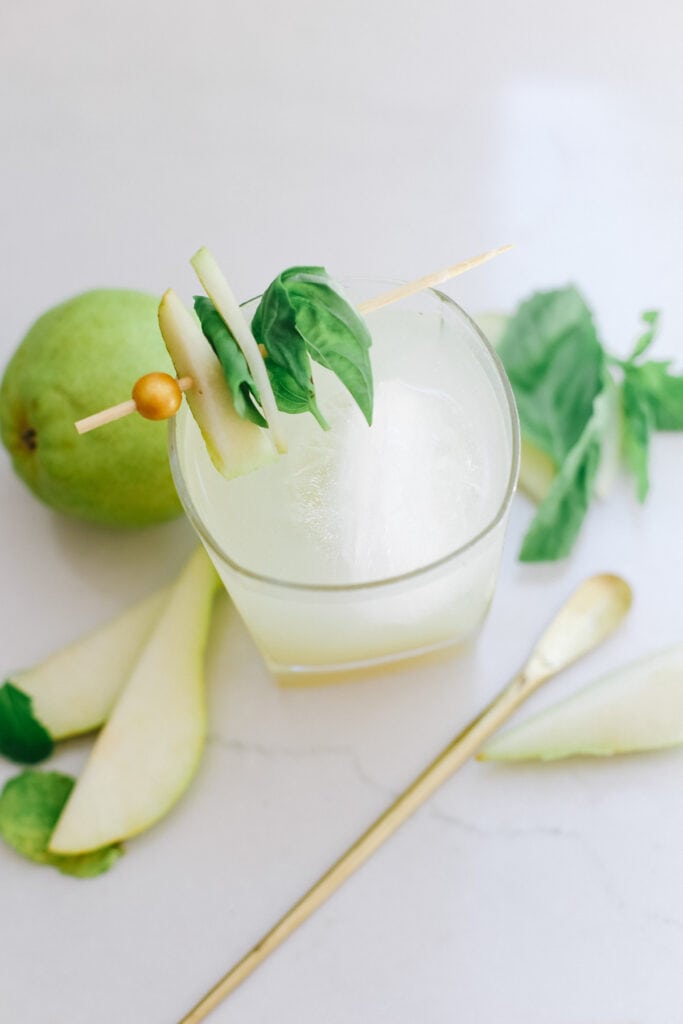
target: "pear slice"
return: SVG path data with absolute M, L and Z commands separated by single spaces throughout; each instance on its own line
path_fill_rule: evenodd
M 168 589 L 158 591 L 79 640 L 56 652 L 32 668 L 11 674 L 6 683 L 32 699 L 29 714 L 46 730 L 53 741 L 87 732 L 100 727 L 107 718 L 168 596 Z M 10 723 L 0 722 L 0 736 L 5 723 L 9 729 Z M 4 704 L 0 710 L 0 718 L 6 709 Z
M 178 377 L 191 376 L 194 385 L 186 394 L 190 410 L 199 427 L 212 461 L 220 473 L 229 479 L 262 467 L 278 457 L 268 432 L 251 422 L 241 418 L 235 410 L 231 394 L 218 359 L 204 336 L 199 324 L 174 291 L 170 289 L 164 293 L 159 307 L 158 316 L 161 333 L 176 370 Z
M 212 603 L 219 584 L 218 576 L 203 549 L 198 550 L 183 569 L 110 717 L 94 745 L 89 759 L 60 817 L 49 844 L 50 852 L 65 854 L 81 853 L 93 850 L 141 832 L 162 817 L 181 796 L 198 767 L 206 732 L 203 655 L 209 628 Z
M 229 285 L 212 254 L 207 248 L 203 247 L 198 250 L 190 261 L 202 286 L 233 335 L 244 356 L 258 390 L 260 402 L 277 450 L 282 453 L 287 452 L 287 444 L 281 427 L 280 416 L 264 360 L 248 323 Z
M 603 756 L 660 749 L 683 743 L 683 645 L 658 653 L 615 671 L 581 690 L 575 695 L 532 717 L 492 740 L 479 755 L 480 759 L 503 761 L 552 760 L 576 756 Z

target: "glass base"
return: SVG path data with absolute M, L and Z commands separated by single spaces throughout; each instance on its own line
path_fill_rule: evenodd
M 388 656 L 367 661 L 327 666 L 282 666 L 266 658 L 266 664 L 279 686 L 287 688 L 294 688 L 360 681 L 419 666 L 450 660 L 471 645 L 474 638 L 469 636 L 465 641 L 448 642 L 430 647 Z

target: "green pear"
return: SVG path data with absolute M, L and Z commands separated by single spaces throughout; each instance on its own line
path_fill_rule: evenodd
M 209 627 L 212 603 L 219 584 L 218 576 L 203 549 L 196 551 L 173 586 L 167 602 L 107 722 L 97 738 L 83 772 L 60 817 L 49 845 L 50 852 L 64 854 L 82 853 L 99 848 L 141 832 L 162 817 L 182 795 L 198 767 L 205 740 L 206 716 L 203 657 Z
M 257 469 L 277 458 L 277 454 L 267 431 L 238 415 L 219 360 L 206 339 L 196 318 L 184 305 L 176 293 L 170 289 L 163 295 L 158 312 L 160 330 L 178 377 L 191 376 L 194 386 L 185 394 L 190 410 L 199 427 L 214 465 L 228 479 Z
M 181 513 L 168 464 L 165 425 L 130 416 L 79 437 L 73 421 L 129 398 L 135 379 L 151 370 L 173 371 L 159 332 L 156 315 L 157 299 L 135 291 L 101 290 L 85 293 L 47 311 L 31 328 L 7 366 L 0 390 L 0 431 L 16 471 L 37 497 L 61 512 L 108 526 L 135 527 L 166 520 Z
M 52 742 L 99 728 L 106 720 L 135 663 L 137 657 L 168 598 L 168 590 L 163 588 L 79 640 L 61 649 L 31 668 L 11 674 L 0 690 L 0 752 L 17 760 L 32 763 L 51 753 Z M 37 725 L 38 743 L 30 742 Z M 47 739 L 39 730 L 47 732 Z
M 678 646 L 638 661 L 608 675 L 581 690 L 575 695 L 534 716 L 491 740 L 479 756 L 481 760 L 512 761 L 553 760 L 575 756 L 603 756 L 660 749 L 683 743 L 683 646 Z

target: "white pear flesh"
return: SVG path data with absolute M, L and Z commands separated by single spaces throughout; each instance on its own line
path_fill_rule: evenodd
M 618 670 L 589 685 L 573 696 L 536 715 L 492 740 L 479 755 L 481 760 L 504 761 L 554 760 L 576 756 L 601 756 L 658 750 L 683 743 L 683 645 L 650 656 Z
M 48 847 L 53 853 L 81 854 L 142 832 L 166 814 L 187 788 L 198 766 L 204 746 L 206 731 L 206 711 L 203 661 L 214 597 L 219 584 L 218 576 L 202 548 L 193 555 L 172 588 L 166 604 L 105 727 L 99 735 L 83 771 L 59 819 Z
M 263 357 L 249 325 L 233 292 L 211 252 L 204 247 L 198 250 L 190 261 L 202 286 L 233 335 L 245 358 L 259 392 L 259 397 L 265 418 L 268 423 L 277 450 L 282 453 L 288 451 L 276 402 Z
M 200 430 L 213 464 L 224 477 L 230 479 L 263 467 L 278 457 L 270 436 L 266 430 L 238 415 L 220 363 L 205 337 L 197 320 L 174 291 L 170 289 L 163 294 L 158 313 L 160 330 L 178 377 L 190 376 L 194 385 L 185 393 L 189 408 Z
M 31 668 L 13 674 L 9 680 L 24 693 L 31 697 L 33 713 L 55 741 L 99 728 L 107 719 L 128 678 L 143 645 L 159 616 L 170 591 L 163 588 L 76 642 L 61 649 Z

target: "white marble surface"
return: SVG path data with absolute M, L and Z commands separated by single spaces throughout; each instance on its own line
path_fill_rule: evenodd
M 468 309 L 506 308 L 532 289 L 574 280 L 587 290 L 612 348 L 625 351 L 645 307 L 665 310 L 660 352 L 683 360 L 683 135 L 682 14 L 671 0 L 640 4 L 571 2 L 317 2 L 110 2 L 6 0 L 0 15 L 2 361 L 42 308 L 95 284 L 191 290 L 187 258 L 201 242 L 215 247 L 243 298 L 258 291 L 283 265 L 322 260 L 335 272 L 365 272 L 407 278 L 510 239 L 517 252 L 450 288 Z M 280 693 L 270 681 L 225 598 L 219 605 L 209 649 L 211 740 L 195 785 L 171 817 L 134 843 L 111 875 L 84 883 L 32 866 L 0 848 L 0 1018 L 14 1024 L 171 1024 L 339 853 L 516 666 L 551 610 L 585 574 L 619 569 L 635 586 L 635 609 L 619 636 L 533 701 L 539 707 L 605 669 L 681 638 L 681 438 L 659 437 L 653 446 L 653 494 L 641 510 L 626 483 L 593 513 L 572 560 L 555 567 L 521 567 L 514 556 L 531 508 L 516 498 L 499 590 L 480 643 L 457 662 L 362 684 Z M 606 762 L 509 769 L 470 764 L 210 1019 L 220 1022 L 448 1024 L 666 1024 L 680 1019 L 683 918 L 681 798 L 683 751 Z M 125 537 L 62 520 L 35 502 L 0 460 L 2 663 L 7 668 L 30 663 L 171 576 L 193 543 L 184 522 Z M 88 752 L 85 741 L 61 748 L 54 764 L 76 771 Z

